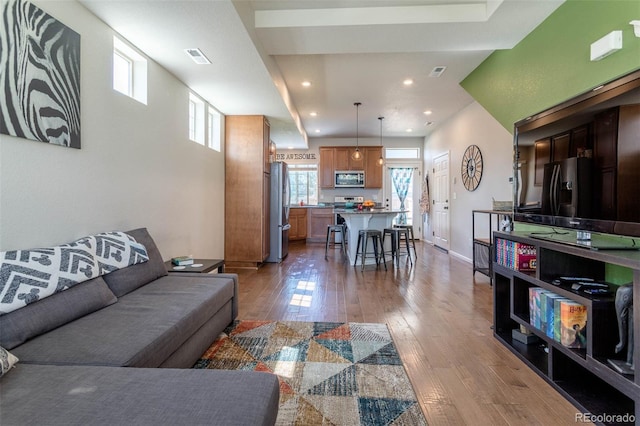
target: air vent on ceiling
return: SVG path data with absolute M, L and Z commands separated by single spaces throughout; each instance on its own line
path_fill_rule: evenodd
M 429 75 L 429 77 L 439 77 L 443 74 L 446 69 L 446 66 L 438 66 L 434 67 Z
M 211 64 L 210 60 L 197 48 L 193 48 L 191 49 L 185 49 L 185 51 L 192 59 L 196 64 L 201 64 L 199 65 L 207 64 Z

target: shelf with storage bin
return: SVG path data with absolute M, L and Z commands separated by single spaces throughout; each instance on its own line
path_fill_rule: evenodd
M 499 246 L 502 240 L 535 246 L 537 268 L 533 271 L 518 271 L 513 264 L 499 260 L 498 253 L 494 253 L 493 275 L 494 293 L 494 336 L 584 413 L 621 415 L 630 414 L 640 418 L 640 375 L 627 375 L 620 373 L 609 365 L 608 359 L 625 359 L 626 350 L 621 354 L 615 354 L 615 347 L 619 339 L 614 293 L 606 295 L 590 295 L 578 290 L 554 284 L 554 280 L 561 276 L 579 276 L 604 282 L 608 265 L 616 265 L 632 269 L 634 288 L 640 287 L 640 254 L 636 251 L 596 251 L 532 238 L 524 232 L 494 232 L 494 245 Z M 582 348 L 571 348 L 563 345 L 544 330 L 531 323 L 531 307 L 529 293 L 530 288 L 539 288 L 575 302 L 586 307 L 587 314 L 586 331 L 586 345 Z M 528 345 L 515 340 L 511 332 L 522 325 L 538 337 L 537 342 Z M 637 343 L 640 336 L 640 331 L 636 326 L 633 337 Z M 638 306 L 640 298 L 635 290 L 633 303 Z M 639 354 L 637 349 L 634 354 L 634 364 L 638 365 Z
M 493 255 L 491 238 L 493 231 L 500 229 L 500 219 L 506 217 L 511 218 L 511 214 L 509 211 L 487 210 L 472 210 L 472 217 L 473 273 L 479 272 L 487 276 L 492 280 L 492 261 Z M 485 215 L 485 222 L 487 222 L 486 232 L 477 233 L 476 229 L 476 222 L 482 220 L 475 217 L 478 215 Z

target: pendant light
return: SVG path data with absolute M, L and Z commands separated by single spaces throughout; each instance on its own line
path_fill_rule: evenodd
M 361 160 L 362 158 L 362 154 L 359 150 L 358 130 L 358 121 L 359 117 L 358 115 L 359 107 L 361 104 L 360 102 L 356 102 L 355 101 L 354 106 L 356 106 L 356 148 L 354 152 L 352 153 L 351 158 L 354 160 Z
M 384 148 L 383 149 L 383 144 L 382 139 L 383 141 L 382 134 L 382 122 L 384 119 L 384 117 L 380 116 L 382 117 L 378 117 L 378 118 L 380 122 L 380 144 L 381 150 L 379 160 L 378 158 L 377 163 L 379 166 L 383 166 L 384 164 L 384 160 L 382 152 Z

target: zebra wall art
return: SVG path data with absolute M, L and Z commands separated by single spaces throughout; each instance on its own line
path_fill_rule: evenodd
M 0 84 L 2 88 L 2 101 L 0 105 L 0 133 L 63 146 L 77 148 L 81 148 L 80 119 L 80 35 L 63 24 L 30 2 L 19 0 L 1 0 L 2 20 L 0 27 Z

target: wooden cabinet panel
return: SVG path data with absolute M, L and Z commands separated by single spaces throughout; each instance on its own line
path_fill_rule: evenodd
M 545 138 L 535 142 L 534 151 L 535 149 L 535 165 L 534 186 L 540 186 L 543 184 L 544 170 L 544 165 L 550 162 L 551 150 L 551 138 Z
M 270 125 L 267 119 L 263 119 L 263 146 L 262 148 L 264 160 L 263 163 L 263 171 L 266 173 L 270 173 L 270 166 L 271 162 L 270 153 L 269 147 L 271 142 L 270 137 Z
M 350 161 L 350 151 L 348 147 L 342 148 L 333 148 L 334 152 L 334 172 L 337 171 L 351 170 Z
M 382 147 L 364 147 L 365 159 L 365 188 L 372 188 L 377 189 L 382 188 L 383 182 L 383 169 L 384 167 L 377 163 L 382 154 Z
M 571 130 L 571 141 L 570 148 L 569 157 L 577 157 L 579 152 L 592 148 L 592 144 L 590 138 L 590 125 L 585 125 Z
M 251 266 L 256 267 L 269 256 L 269 173 L 265 173 L 265 150 L 268 151 L 269 127 L 264 116 L 227 116 L 225 120 L 225 263 L 229 266 Z
M 638 185 L 640 182 L 640 105 L 626 105 L 619 108 L 619 115 L 617 151 L 618 158 L 617 173 L 617 198 L 618 220 L 630 222 L 640 222 L 640 198 L 638 195 Z
M 333 208 L 310 208 L 308 211 L 307 221 L 308 219 L 307 236 L 307 242 L 325 242 L 326 240 L 327 226 L 334 224 L 335 219 L 333 211 Z
M 618 109 L 615 108 L 596 115 L 594 121 L 594 160 L 596 168 L 605 168 L 616 167 L 617 159 L 617 150 L 616 148 L 618 136 Z
M 307 208 L 291 208 L 290 211 L 289 221 L 291 228 L 289 232 L 289 240 L 292 241 L 299 240 L 303 240 L 307 238 Z
M 320 187 L 323 188 L 334 188 L 334 181 L 335 159 L 335 150 L 332 148 L 321 147 L 319 150 L 320 157 L 319 161 Z
M 568 132 L 563 134 L 552 137 L 551 148 L 552 146 L 552 154 L 551 158 L 553 162 L 565 160 L 569 157 L 570 143 L 570 133 Z

